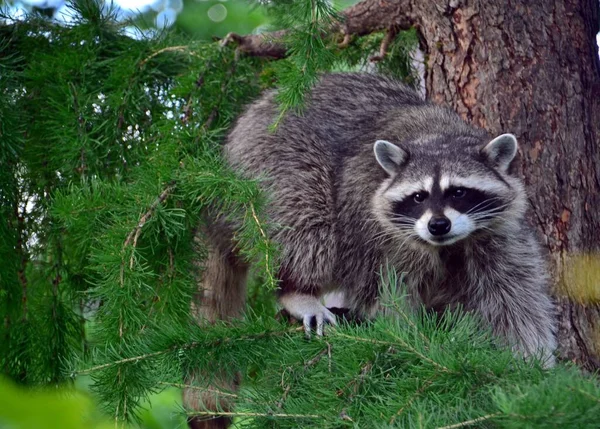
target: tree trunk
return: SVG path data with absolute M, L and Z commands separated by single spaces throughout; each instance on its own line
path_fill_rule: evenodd
M 600 343 L 600 264 L 598 250 L 600 246 L 600 69 L 595 39 L 599 16 L 597 0 L 517 1 L 452 1 L 442 10 L 432 2 L 413 1 L 411 21 L 419 30 L 426 59 L 425 72 L 427 96 L 435 102 L 450 106 L 470 122 L 495 134 L 510 132 L 516 135 L 521 143 L 519 172 L 524 176 L 533 208 L 532 219 L 544 237 L 553 265 L 554 291 L 559 311 L 559 351 L 562 356 L 590 369 L 599 367 Z

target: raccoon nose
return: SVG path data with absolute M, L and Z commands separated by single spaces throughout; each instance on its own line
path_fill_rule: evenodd
M 431 234 L 435 236 L 440 236 L 445 234 L 449 232 L 451 228 L 451 223 L 448 218 L 442 216 L 442 217 L 432 217 L 428 223 L 428 229 Z

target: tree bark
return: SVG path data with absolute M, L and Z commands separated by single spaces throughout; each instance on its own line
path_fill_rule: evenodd
M 449 106 L 474 125 L 487 129 L 491 134 L 514 133 L 520 142 L 520 160 L 517 172 L 525 179 L 532 207 L 531 220 L 538 228 L 549 252 L 559 321 L 559 355 L 590 370 L 600 368 L 600 69 L 595 36 L 599 29 L 599 4 L 597 0 L 445 0 L 437 1 L 409 0 L 365 0 L 341 13 L 344 20 L 332 29 L 346 35 L 363 35 L 382 30 L 417 28 L 426 60 L 425 77 L 427 97 L 437 103 Z M 285 49 L 276 42 L 281 33 L 265 37 L 261 35 L 233 37 L 243 51 L 257 55 L 284 57 Z

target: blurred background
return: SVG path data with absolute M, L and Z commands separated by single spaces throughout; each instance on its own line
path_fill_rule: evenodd
M 187 35 L 196 40 L 209 40 L 215 37 L 224 37 L 229 31 L 244 34 L 257 33 L 267 29 L 267 19 L 261 5 L 267 4 L 269 0 L 250 1 L 246 0 L 115 0 L 111 2 L 105 2 L 104 7 L 113 8 L 118 20 L 132 22 L 131 26 L 126 29 L 132 37 L 149 36 L 165 29 L 171 29 Z M 42 12 L 50 19 L 67 24 L 73 20 L 73 10 L 66 0 L 17 0 L 13 1 L 0 1 L 5 14 L 13 19 L 20 19 L 33 11 Z M 340 10 L 359 0 L 332 0 L 331 3 Z

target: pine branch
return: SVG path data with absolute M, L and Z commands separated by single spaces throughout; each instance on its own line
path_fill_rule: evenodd
M 192 349 L 205 344 L 198 342 L 193 342 L 185 344 L 172 346 L 166 349 L 141 355 L 131 357 L 109 362 L 103 364 L 70 373 L 72 377 L 76 376 L 89 374 L 103 370 L 112 367 L 127 363 L 133 363 L 163 355 L 180 350 L 180 351 Z M 269 332 L 258 334 L 243 336 L 236 338 L 236 341 L 260 339 L 271 336 L 282 336 L 290 333 L 303 331 L 304 327 L 296 327 L 277 332 Z M 220 345 L 229 343 L 235 340 L 233 338 L 221 338 L 212 341 L 212 345 Z

